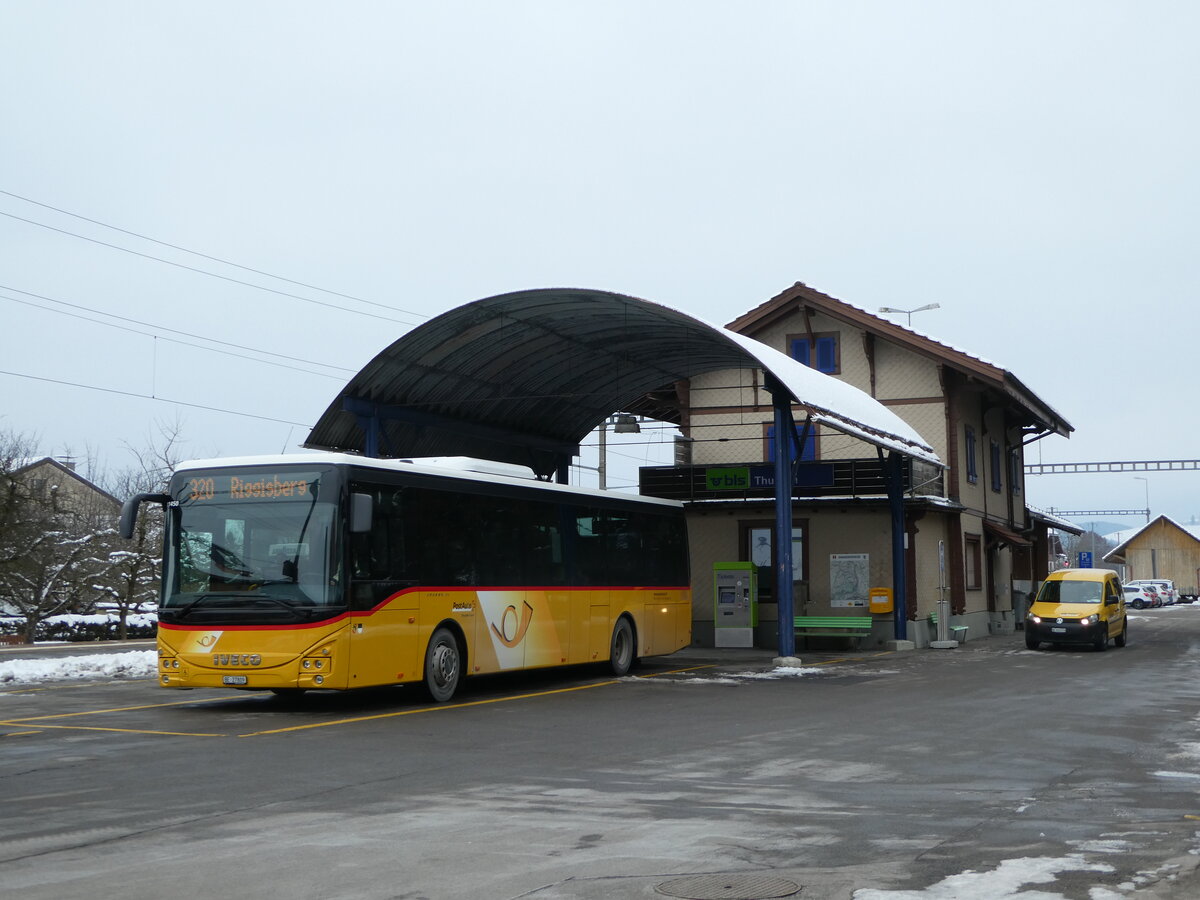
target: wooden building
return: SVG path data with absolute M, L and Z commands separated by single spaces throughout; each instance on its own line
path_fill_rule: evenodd
M 1170 579 L 1181 595 L 1195 595 L 1200 593 L 1200 538 L 1167 516 L 1160 516 L 1146 525 L 1105 555 L 1104 561 L 1125 566 L 1124 580 Z

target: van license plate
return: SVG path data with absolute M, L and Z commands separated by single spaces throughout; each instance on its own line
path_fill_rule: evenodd
M 1063 627 L 1052 627 L 1051 630 L 1052 633 L 1066 633 L 1067 628 Z
M 222 681 L 224 685 L 246 685 L 248 681 L 247 675 L 224 675 Z

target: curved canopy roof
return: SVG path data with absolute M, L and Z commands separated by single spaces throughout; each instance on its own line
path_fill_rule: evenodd
M 677 382 L 715 370 L 752 367 L 767 370 L 814 420 L 899 453 L 939 463 L 931 447 L 902 419 L 862 391 L 801 364 L 761 343 L 659 304 L 609 292 L 581 289 L 536 289 L 498 295 L 457 307 L 412 330 L 380 353 L 349 381 L 309 434 L 305 447 L 393 457 L 469 456 L 527 465 L 543 477 L 554 471 L 562 457 L 578 454 L 578 442 L 616 411 L 638 412 L 658 419 L 678 421 Z M 380 424 L 374 437 L 372 420 Z

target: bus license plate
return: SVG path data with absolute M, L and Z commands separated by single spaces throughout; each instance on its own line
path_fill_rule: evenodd
M 1066 633 L 1067 628 L 1063 627 L 1052 627 L 1051 630 L 1052 633 Z
M 246 685 L 248 681 L 248 677 L 244 675 L 225 675 L 222 680 L 224 685 Z

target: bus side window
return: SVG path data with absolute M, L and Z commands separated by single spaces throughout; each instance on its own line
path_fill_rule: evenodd
M 373 502 L 374 513 L 371 531 L 351 535 L 353 577 L 368 580 L 389 580 L 397 577 L 405 558 L 404 531 L 401 525 L 401 510 L 402 494 L 401 489 L 387 487 L 379 488 L 364 488 L 361 484 L 352 488 L 358 492 L 371 494 Z
M 559 586 L 566 584 L 562 542 L 559 524 L 559 510 L 555 505 L 541 502 L 522 503 L 521 529 L 522 533 L 519 543 L 525 548 L 525 569 L 530 583 Z
M 602 539 L 596 530 L 598 515 L 597 511 L 589 509 L 576 510 L 575 526 L 573 583 L 581 586 L 598 585 L 603 583 L 603 558 Z

